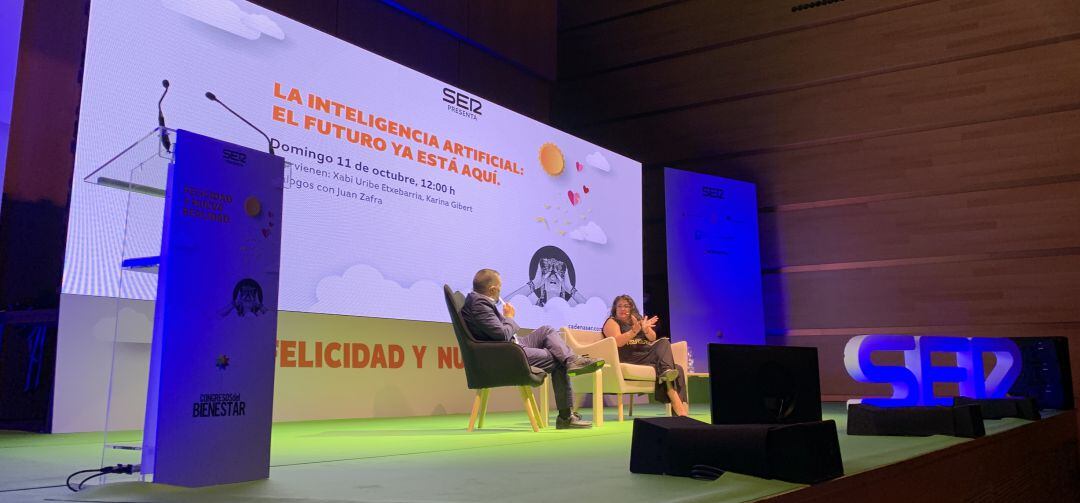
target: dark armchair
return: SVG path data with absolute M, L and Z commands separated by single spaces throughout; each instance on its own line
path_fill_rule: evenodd
M 472 409 L 467 430 L 472 431 L 474 427 L 481 428 L 485 417 L 490 389 L 495 387 L 518 386 L 527 416 L 534 431 L 539 431 L 538 424 L 544 424 L 543 418 L 530 388 L 540 386 L 545 382 L 546 374 L 543 370 L 529 365 L 525 353 L 519 345 L 509 342 L 479 341 L 472 336 L 460 313 L 464 303 L 464 297 L 461 293 L 453 291 L 448 285 L 443 285 L 444 296 L 462 357 L 468 388 L 477 390 Z

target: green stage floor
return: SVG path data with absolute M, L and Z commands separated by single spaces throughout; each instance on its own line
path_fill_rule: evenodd
M 101 434 L 63 434 L 49 435 L 0 431 L 0 502 L 81 501 L 106 502 L 347 502 L 438 502 L 512 501 L 516 502 L 637 501 L 748 501 L 804 487 L 800 485 L 728 473 L 716 481 L 704 482 L 685 478 L 632 474 L 628 471 L 632 421 L 616 422 L 610 408 L 603 427 L 586 430 L 556 430 L 552 428 L 533 433 L 523 412 L 489 413 L 484 430 L 466 433 L 467 416 L 455 415 L 409 418 L 336 420 L 274 424 L 270 480 L 198 489 L 140 483 L 132 476 L 110 479 L 110 483 L 73 493 L 63 487 L 65 477 L 76 470 L 101 466 Z M 846 422 L 842 404 L 824 404 L 824 418 L 837 420 L 846 475 L 850 475 L 969 441 L 952 437 L 848 437 L 843 430 Z M 1018 418 L 985 422 L 988 436 L 1028 423 Z M 636 406 L 636 417 L 650 417 L 664 413 L 662 407 Z M 701 407 L 695 417 L 708 422 L 708 412 Z M 139 432 L 124 433 L 125 440 L 138 441 Z

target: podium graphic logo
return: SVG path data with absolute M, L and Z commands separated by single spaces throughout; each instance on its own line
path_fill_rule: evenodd
M 193 402 L 192 409 L 192 417 L 201 418 L 219 417 L 242 416 L 246 416 L 246 402 L 242 400 L 240 393 L 201 393 L 197 402 Z
M 223 159 L 227 162 L 234 165 L 240 166 L 244 166 L 246 163 L 246 154 L 242 152 L 229 149 L 223 149 Z
M 215 366 L 220 370 L 226 370 L 230 363 L 230 358 L 226 355 L 223 354 L 216 358 Z
M 258 197 L 252 195 L 247 197 L 244 201 L 243 205 L 245 213 L 249 216 L 253 218 L 258 217 L 262 210 L 262 206 L 261 202 Z
M 237 282 L 232 293 L 232 299 L 222 312 L 222 316 L 227 316 L 231 314 L 235 314 L 241 318 L 249 314 L 256 316 L 264 314 L 268 311 L 264 304 L 264 296 L 262 287 L 258 282 L 250 278 L 244 278 Z
M 542 307 L 552 299 L 559 298 L 564 300 L 572 307 L 584 303 L 588 300 L 578 291 L 576 272 L 573 264 L 567 253 L 560 248 L 551 245 L 542 247 L 535 252 L 530 261 L 528 272 L 529 281 L 509 294 L 508 299 L 521 294 L 526 296 L 533 305 Z

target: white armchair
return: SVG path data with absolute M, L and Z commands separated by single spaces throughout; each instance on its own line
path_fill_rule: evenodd
M 618 347 L 614 339 L 604 337 L 600 332 L 580 330 L 563 327 L 560 332 L 570 348 L 577 354 L 605 360 L 602 376 L 602 387 L 604 394 L 617 394 L 618 420 L 624 421 L 624 394 L 654 393 L 656 374 L 653 366 L 623 363 L 619 361 Z M 673 360 L 687 372 L 688 351 L 686 342 L 671 343 Z M 577 384 L 578 380 L 590 378 L 590 375 L 571 378 L 577 389 L 589 389 Z M 602 403 L 602 397 L 594 397 L 594 408 L 596 402 Z M 631 397 L 630 416 L 633 412 L 633 401 Z M 689 396 L 687 396 L 687 407 L 689 407 Z M 670 415 L 670 404 L 667 409 Z

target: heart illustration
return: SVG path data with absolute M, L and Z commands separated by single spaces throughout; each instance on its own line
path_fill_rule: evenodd
M 261 230 L 264 237 L 264 238 L 268 238 L 270 234 L 270 230 L 266 228 L 264 228 Z
M 586 194 L 588 194 L 590 191 L 589 187 L 587 186 L 583 186 L 583 192 Z
M 581 196 L 577 193 L 572 191 L 568 191 L 567 193 L 570 203 L 575 206 L 580 203 Z
M 575 162 L 576 170 L 579 172 L 583 171 L 584 167 L 582 163 L 578 162 Z

